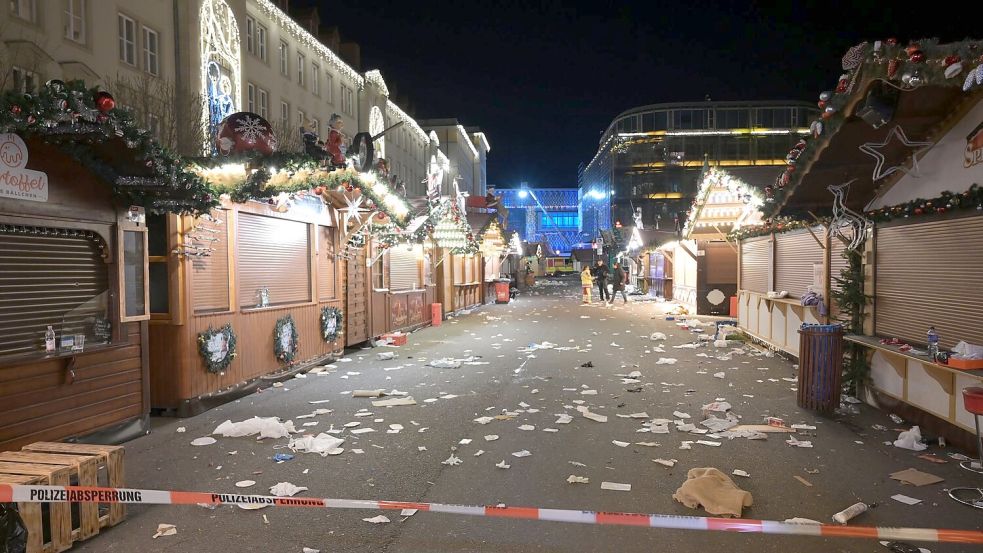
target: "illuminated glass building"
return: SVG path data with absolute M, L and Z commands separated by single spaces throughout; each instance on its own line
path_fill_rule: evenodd
M 618 115 L 602 135 L 596 155 L 577 173 L 581 196 L 600 204 L 603 198 L 610 197 L 610 221 L 594 224 L 595 228 L 608 228 L 616 221 L 628 226 L 636 209 L 641 209 L 643 223 L 647 229 L 681 227 L 683 218 L 696 192 L 697 180 L 706 158 L 710 165 L 723 167 L 732 175 L 752 185 L 763 186 L 771 184 L 784 169 L 786 155 L 799 138 L 809 133 L 808 124 L 815 118 L 817 109 L 814 103 L 785 101 L 726 102 L 703 102 L 656 104 L 633 108 Z M 603 219 L 596 206 L 581 207 L 590 211 L 590 217 Z
M 522 187 L 514 189 L 497 189 L 496 193 L 501 194 L 503 206 L 508 209 L 508 232 L 517 231 L 524 242 L 547 242 L 552 250 L 562 255 L 568 255 L 573 248 L 583 245 L 582 229 L 587 234 L 594 235 L 589 228 L 584 228 L 579 209 L 579 190 L 575 188 L 529 188 L 523 183 Z

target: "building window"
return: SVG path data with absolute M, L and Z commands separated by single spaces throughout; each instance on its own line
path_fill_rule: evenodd
M 353 105 L 353 90 L 343 85 L 341 88 L 341 108 L 343 112 L 351 116 L 354 116 Z
M 549 228 L 553 227 L 568 228 L 579 228 L 580 218 L 578 212 L 554 212 L 549 214 L 545 213 L 540 213 L 540 228 Z
M 247 111 L 254 113 L 256 113 L 256 87 L 251 83 L 247 83 Z
M 159 59 L 159 34 L 155 31 L 147 27 L 143 27 L 143 42 L 144 64 L 144 70 L 151 75 L 158 76 L 160 72 Z
M 136 55 L 136 28 L 135 21 L 131 18 L 122 14 L 118 14 L 119 57 L 120 61 L 132 66 L 137 66 Z
M 305 118 L 305 112 L 302 110 L 298 110 L 297 115 L 298 122 L 298 126 L 304 126 L 306 121 Z
M 299 86 L 304 87 L 305 85 L 305 72 L 306 58 L 304 54 L 298 52 L 297 57 L 297 75 L 298 79 L 297 81 Z
M 312 93 L 316 96 L 320 96 L 320 68 L 316 63 L 312 65 L 312 72 L 311 77 L 312 89 Z
M 267 29 L 263 25 L 257 24 L 255 29 L 256 39 L 256 48 L 258 57 L 263 61 L 267 61 Z
M 320 134 L 320 124 L 319 119 L 315 118 L 313 118 L 311 122 L 311 129 L 315 134 L 319 136 Z
M 286 42 L 281 40 L 279 47 L 280 71 L 282 76 L 289 76 L 288 44 Z
M 263 89 L 258 89 L 258 114 L 265 119 L 268 117 L 269 104 L 268 101 L 269 96 L 267 91 Z
M 374 261 L 371 267 L 371 280 L 373 289 L 378 291 L 387 289 L 385 268 L 386 254 L 382 252 Z
M 86 39 L 86 0 L 67 0 L 65 10 L 65 38 L 79 43 L 84 44 Z
M 281 101 L 281 113 L 280 115 L 281 123 L 285 128 L 289 123 L 289 117 L 290 107 L 288 103 Z
M 38 74 L 34 72 L 15 66 L 11 70 L 13 81 L 13 90 L 23 93 L 31 92 L 37 87 L 40 80 Z
M 36 0 L 11 0 L 10 3 L 12 14 L 21 19 L 31 22 L 36 22 Z
M 325 77 L 326 77 L 325 84 L 325 96 L 328 103 L 333 104 L 333 89 L 334 91 L 333 82 L 333 76 L 329 73 L 326 72 Z
M 252 54 L 256 55 L 255 34 L 255 28 L 256 24 L 253 18 L 247 16 L 246 21 L 246 41 L 247 51 Z

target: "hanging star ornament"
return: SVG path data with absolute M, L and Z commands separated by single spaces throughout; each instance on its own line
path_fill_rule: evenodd
M 860 151 L 875 158 L 876 164 L 871 179 L 875 182 L 899 171 L 909 174 L 916 178 L 920 177 L 918 162 L 918 155 L 929 149 L 935 143 L 928 141 L 910 141 L 900 126 L 895 126 L 887 135 L 883 142 L 878 143 L 868 142 L 859 147 Z M 912 165 L 910 169 L 901 164 L 884 169 L 885 157 L 879 150 L 887 146 L 894 137 L 898 138 L 904 146 L 911 148 L 918 148 L 911 154 Z
M 346 195 L 345 198 L 346 203 L 345 214 L 345 223 L 344 227 L 346 230 L 346 234 L 349 227 L 350 220 L 355 219 L 356 224 L 361 222 L 361 216 L 359 209 L 361 206 L 363 199 L 361 195 L 354 199 L 354 200 Z

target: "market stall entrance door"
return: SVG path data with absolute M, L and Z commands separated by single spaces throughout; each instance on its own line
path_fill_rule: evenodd
M 368 279 L 366 264 L 366 247 L 358 249 L 348 261 L 347 265 L 346 322 L 346 345 L 352 345 L 366 341 L 369 337 L 368 320 L 368 295 L 367 291 Z

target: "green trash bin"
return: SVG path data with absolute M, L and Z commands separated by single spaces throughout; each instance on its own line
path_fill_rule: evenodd
M 800 330 L 798 391 L 797 402 L 800 407 L 824 413 L 830 413 L 839 406 L 841 389 L 841 378 L 843 359 L 843 337 L 844 333 L 842 325 L 801 324 Z

